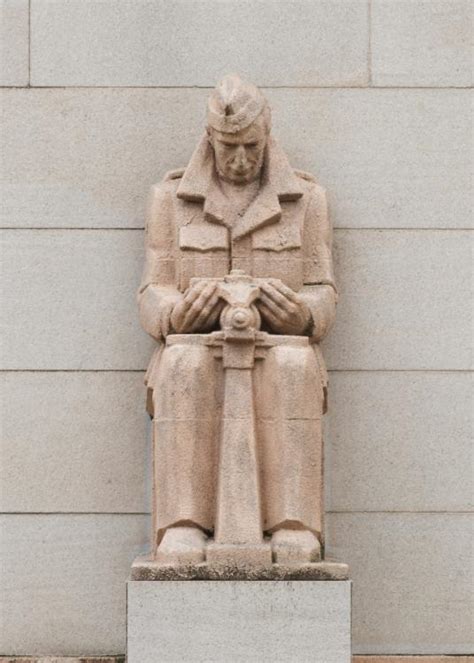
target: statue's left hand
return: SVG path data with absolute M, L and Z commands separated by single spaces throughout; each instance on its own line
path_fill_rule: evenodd
M 291 335 L 301 335 L 306 334 L 310 326 L 312 318 L 310 310 L 301 297 L 290 288 L 285 285 L 278 279 L 269 279 L 267 282 L 260 285 L 260 294 L 257 306 L 262 316 L 269 325 L 272 330 L 277 333 Z

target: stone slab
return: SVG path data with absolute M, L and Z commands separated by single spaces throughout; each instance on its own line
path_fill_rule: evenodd
M 329 368 L 359 370 L 401 369 L 432 370 L 470 370 L 473 358 L 471 350 L 473 311 L 467 304 L 473 297 L 471 274 L 472 268 L 472 232 L 414 231 L 338 230 L 335 236 L 335 271 L 340 295 L 335 325 L 322 345 Z
M 0 512 L 146 512 L 150 511 L 148 483 L 149 447 L 151 437 L 145 412 L 145 390 L 143 372 L 14 372 L 0 373 L 0 390 L 2 394 L 0 456 L 5 462 L 0 463 Z
M 167 661 L 217 662 L 258 661 L 311 661 L 315 663 L 350 663 L 350 582 L 257 582 L 211 582 L 139 582 L 129 581 L 128 586 L 128 663 L 156 663 L 156 651 Z
M 472 41 L 474 10 L 471 0 L 373 0 L 371 10 L 371 28 L 372 80 L 375 85 L 422 86 L 471 86 L 473 81 L 472 52 L 473 45 Z
M 125 653 L 126 609 L 125 585 L 133 559 L 145 548 L 149 532 L 149 517 L 137 515 L 57 515 L 12 514 L 0 516 L 0 587 L 1 605 L 0 652 L 5 656 L 24 655 L 49 656 L 53 653 L 65 656 L 91 657 Z
M 470 372 L 342 372 L 330 373 L 329 411 L 324 421 L 326 496 L 326 508 L 331 511 L 466 511 L 474 509 L 474 479 L 472 471 L 472 438 L 473 420 L 472 411 L 474 379 Z
M 3 157 L 0 163 L 2 182 L 1 220 L 4 227 L 143 227 L 146 201 L 150 187 L 164 176 L 166 171 L 184 165 L 188 160 L 203 128 L 207 90 L 50 89 L 46 90 L 2 90 L 2 127 L 0 141 Z
M 7 231 L 2 249 L 3 260 L 1 294 L 5 327 L 2 351 L 2 368 L 7 369 L 72 369 L 77 370 L 116 369 L 127 370 L 144 369 L 153 347 L 153 341 L 140 329 L 136 301 L 136 293 L 140 281 L 143 251 L 142 233 L 134 231 Z
M 208 90 L 188 89 L 12 89 L 2 91 L 2 130 L 0 134 L 2 194 L 0 220 L 2 227 L 143 227 L 145 204 L 150 186 L 171 169 L 185 166 L 202 132 Z M 332 219 L 335 227 L 458 228 L 470 227 L 472 153 L 470 92 L 466 90 L 273 89 L 264 91 L 272 104 L 274 129 L 294 166 L 314 173 L 328 190 Z
M 328 554 L 349 563 L 353 585 L 353 654 L 376 655 L 463 655 L 472 650 L 472 625 L 474 610 L 472 550 L 474 514 L 424 513 L 335 513 L 328 515 L 326 534 Z
M 331 214 L 336 227 L 385 228 L 471 228 L 472 181 L 469 176 L 473 167 L 473 145 L 471 127 L 471 90 L 401 90 L 372 88 L 355 90 L 268 90 L 267 94 L 274 108 L 273 121 L 275 134 L 279 137 L 295 167 L 313 172 L 327 190 Z
M 29 5 L 28 0 L 0 0 L 0 86 L 28 86 L 29 78 Z
M 148 556 L 138 557 L 133 563 L 131 571 L 131 580 L 138 581 L 209 580 L 218 581 L 248 580 L 257 581 L 269 581 L 282 580 L 286 581 L 307 580 L 336 581 L 349 580 L 349 570 L 346 564 L 328 560 L 299 566 L 276 564 L 266 567 L 244 568 L 208 563 L 189 566 L 180 566 L 157 564 Z
M 69 370 L 144 370 L 151 355 L 153 343 L 139 327 L 135 296 L 139 281 L 142 261 L 142 232 L 129 230 L 109 231 L 22 230 L 3 232 L 2 300 L 4 320 L 2 369 Z M 340 230 L 335 233 L 336 274 L 341 295 L 336 323 L 324 348 L 330 369 L 370 370 L 393 369 L 444 370 L 469 368 L 471 360 L 471 312 L 466 303 L 471 300 L 471 234 L 467 231 L 412 231 Z
M 311 0 L 295 0 L 278 4 L 278 12 L 273 3 L 250 0 L 202 0 L 194 2 L 187 0 L 122 1 L 69 0 L 67 5 L 51 0 L 32 0 L 31 15 L 32 47 L 31 45 L 32 85 L 196 86 L 211 86 L 224 74 L 235 71 L 261 85 L 359 85 L 368 82 L 368 14 L 365 0 L 324 0 L 316 3 Z

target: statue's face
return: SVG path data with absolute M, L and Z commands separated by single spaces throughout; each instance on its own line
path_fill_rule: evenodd
M 256 179 L 260 176 L 268 134 L 267 127 L 264 118 L 260 117 L 248 127 L 237 133 L 233 134 L 220 132 L 209 128 L 209 139 L 214 149 L 217 172 L 222 179 L 240 185 L 246 184 Z

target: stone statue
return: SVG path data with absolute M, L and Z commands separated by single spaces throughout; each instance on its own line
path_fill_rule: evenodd
M 149 412 L 153 418 L 154 440 L 153 549 L 150 561 L 156 566 L 197 566 L 257 567 L 314 565 L 321 559 L 323 543 L 323 488 L 321 419 L 325 409 L 327 376 L 319 346 L 334 320 L 337 297 L 332 268 L 331 233 L 324 190 L 311 175 L 291 168 L 285 155 L 271 135 L 271 113 L 266 99 L 255 86 L 234 75 L 225 76 L 210 96 L 207 111 L 207 128 L 186 168 L 170 172 L 152 189 L 146 228 L 146 262 L 138 299 L 142 326 L 158 343 L 146 375 Z

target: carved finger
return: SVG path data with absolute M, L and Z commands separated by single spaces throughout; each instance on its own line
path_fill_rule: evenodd
M 278 291 L 289 300 L 298 305 L 301 303 L 301 299 L 297 293 L 280 281 L 276 280 L 278 281 L 273 282 L 272 280 L 272 284 L 275 288 Z
M 208 283 L 202 290 L 199 295 L 194 301 L 188 310 L 185 315 L 184 322 L 184 326 L 191 328 L 194 324 L 197 318 L 209 300 L 213 295 L 217 287 L 215 283 Z
M 209 314 L 207 318 L 204 322 L 205 328 L 209 329 L 215 325 L 224 307 L 225 303 L 218 297 L 217 303 L 214 307 Z
M 176 333 L 181 333 L 185 312 L 187 309 L 187 304 L 185 304 L 184 299 L 176 304 L 173 309 L 171 313 L 170 320 L 172 328 Z
M 263 303 L 258 307 L 261 314 L 265 320 L 270 326 L 273 329 L 278 329 L 279 326 L 281 326 L 281 322 L 280 318 L 275 315 L 274 312 Z
M 210 297 L 205 304 L 199 313 L 192 325 L 193 330 L 201 328 L 208 321 L 209 317 L 213 312 L 219 302 L 219 297 L 214 288 L 214 290 Z
M 208 285 L 205 281 L 201 281 L 186 290 L 183 301 L 189 306 L 199 297 L 202 292 Z
M 268 295 L 266 291 L 261 290 L 259 299 L 266 307 L 268 309 L 272 311 L 274 315 L 280 317 L 285 314 L 285 309 L 275 302 L 273 298 Z
M 289 305 L 288 299 L 277 290 L 273 285 L 269 284 L 265 284 L 261 286 L 261 292 L 265 293 L 278 307 L 284 311 L 288 310 L 288 303 Z

